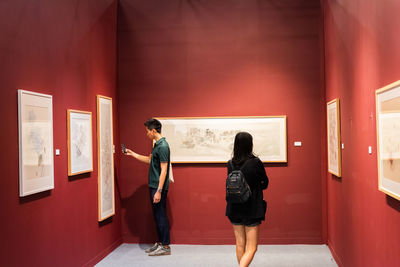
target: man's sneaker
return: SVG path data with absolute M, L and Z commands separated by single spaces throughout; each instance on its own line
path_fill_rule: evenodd
M 150 253 L 156 250 L 157 250 L 158 247 L 162 245 L 158 243 L 155 243 L 154 245 L 144 251 L 147 253 Z
M 167 255 L 171 255 L 171 248 L 169 246 L 165 247 L 161 245 L 156 249 L 156 250 L 148 254 L 150 256 L 158 256 Z

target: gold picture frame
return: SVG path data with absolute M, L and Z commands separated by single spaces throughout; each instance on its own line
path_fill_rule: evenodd
M 378 178 L 379 190 L 394 198 L 400 200 L 400 81 L 398 81 L 376 90 L 376 117 L 377 139 Z
M 104 96 L 97 95 L 97 130 L 98 174 L 98 221 L 102 221 L 114 215 L 115 213 L 115 204 L 114 181 L 114 171 L 113 148 L 113 127 L 112 104 L 112 98 Z
M 162 134 L 166 139 L 170 146 L 172 163 L 226 163 L 232 156 L 234 138 L 237 132 L 244 131 L 248 132 L 253 135 L 254 152 L 263 162 L 280 163 L 287 163 L 287 119 L 284 114 L 283 116 L 244 116 L 222 117 L 161 117 L 157 118 L 162 124 Z
M 341 177 L 342 168 L 341 167 L 341 143 L 340 110 L 340 102 L 338 98 L 337 98 L 327 103 L 327 141 L 328 163 L 328 172 L 338 177 Z
M 83 111 L 79 110 L 67 109 L 67 135 L 68 139 L 67 143 L 68 147 L 68 175 L 71 176 L 94 171 L 93 170 L 93 157 L 92 134 L 92 112 Z

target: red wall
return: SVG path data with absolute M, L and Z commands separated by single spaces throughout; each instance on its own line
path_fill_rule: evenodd
M 400 37 L 399 32 L 400 18 L 398 14 L 400 10 L 400 2 L 396 0 L 379 1 L 371 0 L 354 0 L 350 1 L 324 0 L 325 26 L 326 88 L 326 101 L 340 97 L 341 105 L 341 130 L 344 146 L 342 162 L 342 178 L 338 179 L 327 173 L 328 217 L 328 243 L 336 259 L 340 266 L 400 266 L 400 256 L 398 252 L 400 245 L 400 202 L 378 191 L 378 178 L 376 148 L 375 90 L 400 79 L 400 69 L 398 65 L 400 61 Z M 368 155 L 368 146 L 372 146 L 372 155 Z
M 117 196 L 116 216 L 102 223 L 97 223 L 97 151 L 96 126 L 96 94 L 111 96 L 117 104 L 116 83 L 116 25 L 117 1 L 113 0 L 45 1 L 8 0 L 0 2 L 0 60 L 1 64 L 0 79 L 1 88 L 0 109 L 2 129 L 0 135 L 2 150 L 0 164 L 2 175 L 0 182 L 0 203 L 2 215 L 0 221 L 0 266 L 72 266 L 93 265 L 121 242 L 120 203 Z M 17 90 L 19 88 L 53 95 L 54 137 L 54 148 L 61 148 L 61 155 L 54 157 L 55 189 L 21 198 L 19 192 Z M 92 173 L 71 177 L 67 177 L 67 145 L 66 112 L 67 108 L 91 111 L 93 115 L 93 129 L 94 169 Z M 114 105 L 114 118 L 118 118 L 118 110 Z M 118 131 L 115 131 L 115 142 L 119 143 Z
M 143 123 L 150 116 L 223 116 L 288 115 L 288 164 L 265 164 L 270 178 L 270 187 L 264 195 L 268 202 L 267 222 L 261 225 L 260 243 L 284 244 L 289 243 L 324 243 L 325 185 L 321 178 L 325 173 L 326 155 L 321 138 L 325 128 L 325 110 L 322 70 L 321 16 L 319 1 L 302 0 L 288 1 L 180 1 L 176 0 L 158 1 L 120 0 L 118 23 L 118 80 L 121 142 L 139 153 L 146 154 L 151 153 L 151 144 L 145 134 Z M 179 164 L 173 166 L 176 183 L 171 186 L 168 199 L 171 224 L 171 242 L 176 243 L 201 244 L 233 244 L 234 240 L 232 228 L 224 214 L 225 210 L 224 188 L 226 169 L 225 164 Z M 130 158 L 122 158 L 119 179 L 122 200 L 122 233 L 125 242 L 154 242 L 155 231 L 147 189 L 147 166 Z M 303 147 L 293 147 L 293 141 L 303 141 Z

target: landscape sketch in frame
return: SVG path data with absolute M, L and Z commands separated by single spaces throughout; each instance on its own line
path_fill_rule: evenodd
M 53 115 L 52 96 L 50 95 L 36 93 L 24 90 L 18 90 L 18 118 L 19 140 L 19 186 L 20 190 L 19 194 L 21 197 L 44 191 L 49 190 L 54 188 L 54 172 L 53 149 Z
M 378 178 L 379 190 L 395 198 L 400 200 L 400 80 L 376 91 L 377 144 Z
M 162 124 L 162 134 L 166 139 L 170 146 L 171 152 L 171 161 L 174 163 L 210 163 L 227 162 L 232 156 L 233 147 L 235 135 L 239 132 L 244 131 L 249 132 L 253 137 L 254 153 L 264 162 L 287 162 L 287 145 L 286 122 L 286 116 L 266 116 L 262 117 L 214 117 L 168 118 L 158 118 Z
M 102 221 L 115 214 L 114 185 L 113 139 L 112 108 L 112 99 L 108 97 L 97 95 L 97 117 L 98 151 L 98 179 L 99 213 L 98 221 Z
M 338 177 L 341 177 L 341 153 L 340 146 L 341 142 L 340 129 L 340 110 L 339 99 L 335 99 L 327 103 L 327 118 L 328 150 L 328 171 Z
M 92 113 L 90 112 L 75 110 L 68 109 L 67 112 L 68 145 L 68 175 L 70 176 L 93 171 L 92 130 Z

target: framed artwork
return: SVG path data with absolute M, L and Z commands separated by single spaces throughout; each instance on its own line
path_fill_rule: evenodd
M 174 163 L 221 163 L 226 162 L 232 157 L 234 140 L 235 135 L 239 132 L 244 131 L 249 132 L 253 137 L 254 153 L 264 162 L 287 162 L 287 147 L 286 116 L 258 116 L 256 117 L 201 117 L 179 118 L 158 118 L 162 124 L 162 134 L 166 139 L 170 146 L 171 152 L 171 161 Z
M 108 97 L 97 95 L 97 129 L 98 151 L 98 192 L 99 212 L 98 220 L 102 221 L 115 214 L 114 185 L 114 173 L 113 150 L 113 128 L 112 105 L 112 99 Z
M 68 175 L 70 176 L 93 171 L 93 162 L 92 139 L 92 113 L 83 111 L 67 109 L 67 120 L 68 142 Z
M 338 177 L 341 177 L 341 151 L 340 147 L 341 143 L 340 124 L 340 110 L 339 99 L 335 99 L 327 103 L 327 128 L 328 162 L 328 171 Z
M 19 140 L 19 194 L 21 197 L 44 191 L 49 190 L 54 188 L 54 167 L 53 144 L 53 114 L 52 95 L 41 94 L 23 90 L 18 90 L 18 118 Z
M 400 200 L 400 80 L 376 91 L 376 104 L 377 148 L 378 172 L 378 178 L 379 190 L 395 198 Z

